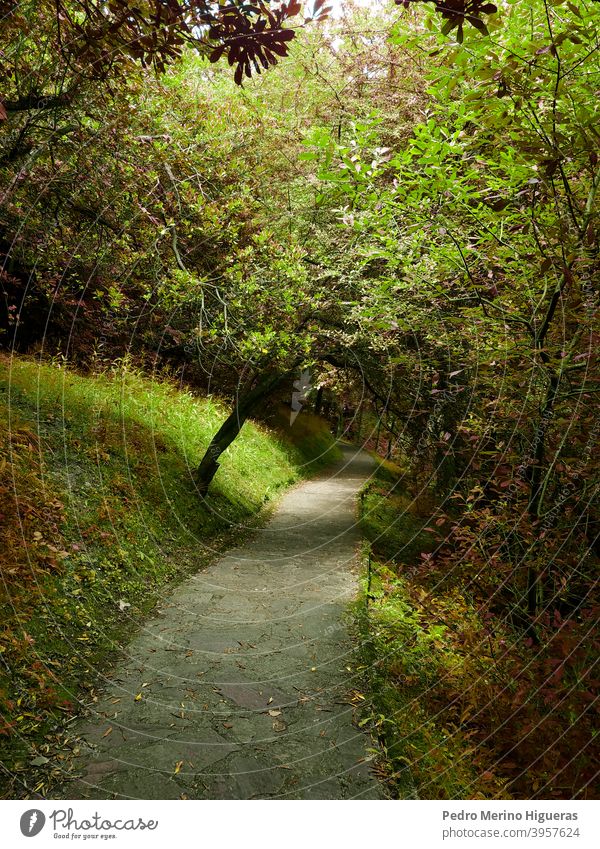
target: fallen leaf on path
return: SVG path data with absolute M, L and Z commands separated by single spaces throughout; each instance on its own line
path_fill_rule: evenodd
M 175 765 L 174 772 L 174 774 L 178 774 L 180 771 L 184 763 L 182 759 L 182 761 L 178 761 Z
M 361 693 L 357 691 L 354 691 L 354 692 L 350 694 L 350 701 L 354 703 L 361 700 L 366 700 L 366 697 Z
M 102 738 L 104 738 L 108 736 L 112 733 L 113 729 L 112 725 L 111 727 L 108 728 L 102 736 Z
M 281 715 L 281 711 L 280 710 L 276 710 L 272 709 L 268 711 L 269 716 L 274 717 L 280 716 Z

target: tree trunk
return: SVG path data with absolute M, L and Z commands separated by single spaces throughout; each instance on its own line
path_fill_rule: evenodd
M 389 427 L 388 440 L 387 444 L 386 457 L 387 460 L 390 460 L 392 455 L 393 441 L 393 435 L 396 422 L 394 417 L 392 417 L 392 421 Z
M 237 398 L 233 410 L 212 439 L 197 469 L 196 480 L 198 492 L 203 498 L 207 495 L 209 486 L 213 479 L 219 467 L 219 459 L 221 455 L 237 437 L 245 421 L 262 400 L 287 378 L 290 372 L 282 373 L 271 373 L 264 376 L 254 389 L 250 390 L 243 398 Z
M 343 407 L 338 407 L 338 415 L 336 433 L 336 438 L 342 438 L 344 431 L 344 425 L 345 421 Z
M 323 403 L 323 386 L 318 386 L 315 402 L 314 411 L 315 415 L 320 416 L 321 414 Z

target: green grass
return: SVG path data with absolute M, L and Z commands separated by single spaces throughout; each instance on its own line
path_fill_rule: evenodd
M 422 552 L 429 552 L 434 548 L 433 536 L 425 530 L 430 519 L 431 499 L 422 495 L 415 500 L 409 493 L 409 480 L 406 470 L 397 464 L 373 455 L 378 463 L 376 474 L 367 484 L 361 493 L 361 531 L 374 558 L 381 563 L 393 564 L 395 568 L 412 567 L 419 559 Z
M 192 473 L 227 410 L 215 399 L 197 398 L 166 381 L 152 381 L 126 368 L 86 377 L 63 367 L 17 358 L 0 358 L 0 517 L 0 544 L 3 585 L 0 591 L 0 757 L 7 773 L 5 795 L 44 792 L 47 773 L 35 769 L 35 760 L 50 755 L 56 729 L 77 710 L 77 701 L 92 694 L 97 674 L 124 643 L 136 624 L 152 610 L 165 586 L 208 564 L 213 556 L 239 540 L 262 520 L 266 508 L 285 488 L 334 459 L 337 452 L 325 424 L 309 416 L 300 416 L 293 429 L 273 431 L 249 421 L 224 456 L 206 504 L 196 496 Z

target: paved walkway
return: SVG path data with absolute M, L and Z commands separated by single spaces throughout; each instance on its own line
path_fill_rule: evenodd
M 368 758 L 369 737 L 353 725 L 353 712 L 348 700 L 356 660 L 345 622 L 346 606 L 356 593 L 358 532 L 355 526 L 356 493 L 372 470 L 374 462 L 365 454 L 345 447 L 344 460 L 325 477 L 293 488 L 283 499 L 271 522 L 251 541 L 178 587 L 127 648 L 127 660 L 115 669 L 101 701 L 77 729 L 82 738 L 78 780 L 67 783 L 61 794 L 64 798 L 211 799 L 289 798 L 296 799 L 380 798 L 382 792 L 371 773 Z

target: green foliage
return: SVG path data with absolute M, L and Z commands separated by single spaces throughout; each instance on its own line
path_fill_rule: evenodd
M 362 497 L 361 528 L 364 537 L 370 544 L 375 556 L 383 562 L 391 562 L 409 567 L 420 559 L 421 553 L 430 551 L 433 545 L 431 534 L 424 531 L 429 517 L 418 516 L 418 506 L 406 491 L 402 482 L 397 482 L 391 491 L 388 485 L 376 481 L 369 485 Z

